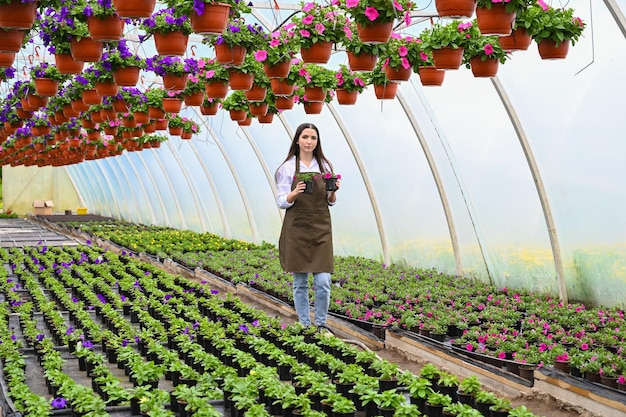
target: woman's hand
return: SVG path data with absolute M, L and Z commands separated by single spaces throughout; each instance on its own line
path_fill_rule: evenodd
M 294 189 L 288 194 L 286 199 L 288 203 L 293 203 L 297 198 L 299 194 L 304 192 L 306 185 L 304 181 L 299 181 L 296 185 Z

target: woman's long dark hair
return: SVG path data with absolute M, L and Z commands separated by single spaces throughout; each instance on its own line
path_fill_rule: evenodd
M 330 169 L 333 173 L 333 168 L 332 164 L 324 155 L 322 148 L 320 134 L 318 128 L 314 124 L 310 123 L 301 123 L 297 128 L 294 135 L 288 154 L 283 163 L 290 159 L 294 155 L 299 155 L 300 149 L 299 150 L 298 140 L 304 129 L 309 128 L 315 130 L 318 139 L 318 143 L 313 152 L 313 155 L 317 161 L 323 174 L 326 170 L 326 164 Z

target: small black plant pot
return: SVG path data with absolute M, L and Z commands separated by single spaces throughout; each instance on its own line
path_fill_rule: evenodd
M 312 181 L 305 181 L 305 186 L 304 193 L 307 194 L 312 194 L 313 192 L 313 186 L 314 182 Z
M 336 184 L 337 178 L 327 178 L 323 181 L 325 181 L 326 189 L 326 191 L 336 191 L 338 188 Z

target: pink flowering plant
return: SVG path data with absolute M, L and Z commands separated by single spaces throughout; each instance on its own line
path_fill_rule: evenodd
M 432 27 L 423 31 L 420 37 L 424 44 L 424 50 L 429 50 L 440 49 L 445 47 L 449 47 L 453 49 L 464 48 L 480 36 L 480 32 L 474 21 L 468 21 L 464 22 L 459 20 L 453 20 L 446 24 L 434 23 Z
M 398 20 L 404 21 L 407 25 L 411 23 L 410 13 L 415 7 L 415 3 L 409 0 L 339 0 L 340 5 L 345 9 L 346 13 L 350 15 L 355 22 L 363 26 L 371 25 L 377 23 L 383 23 Z
M 511 12 L 515 12 L 526 8 L 531 2 L 531 0 L 477 0 L 477 7 L 491 9 L 493 5 L 501 4 L 505 5 L 506 11 L 510 13 Z
M 299 36 L 296 31 L 296 24 L 289 23 L 270 33 L 265 40 L 265 44 L 260 46 L 254 51 L 253 55 L 256 60 L 265 64 L 274 65 L 290 60 L 295 56 L 295 52 L 299 46 Z
M 325 42 L 340 43 L 345 36 L 345 28 L 350 22 L 340 8 L 334 5 L 323 6 L 313 2 L 302 3 L 301 16 L 295 16 L 292 20 L 296 27 L 296 30 L 299 36 L 301 47 L 309 47 L 313 44 L 319 42 Z
M 198 66 L 200 70 L 200 79 L 206 82 L 222 82 L 227 83 L 229 80 L 229 74 L 228 70 L 224 65 L 220 64 L 217 60 L 208 58 L 202 58 L 198 60 Z
M 582 34 L 586 26 L 582 19 L 574 16 L 574 10 L 570 8 L 565 9 L 559 8 L 553 8 L 545 4 L 542 0 L 537 0 L 538 7 L 533 7 L 528 9 L 527 16 L 528 20 L 534 22 L 534 27 L 530 29 L 530 34 L 535 41 L 539 42 L 545 39 L 550 39 L 556 42 L 556 47 L 562 42 L 568 40 L 574 45 Z
M 472 42 L 468 44 L 464 51 L 463 58 L 463 62 L 466 67 L 470 69 L 470 61 L 472 58 L 479 57 L 483 62 L 489 59 L 495 59 L 504 64 L 510 57 L 510 53 L 502 49 L 497 36 L 480 36 Z
M 294 84 L 301 86 L 314 86 L 323 88 L 327 90 L 336 88 L 337 84 L 336 72 L 320 64 L 307 64 L 301 63 L 296 65 L 296 68 L 292 69 L 292 73 L 299 75 Z
M 422 50 L 422 41 L 415 37 L 408 35 L 404 36 L 397 33 L 393 33 L 390 40 L 387 43 L 386 50 L 383 54 L 382 57 L 386 58 L 386 65 L 395 68 L 400 68 L 409 69 L 420 63 L 420 53 Z
M 360 93 L 365 89 L 366 85 L 365 81 L 366 75 L 362 73 L 351 71 L 345 64 L 341 64 L 338 71 L 336 72 L 335 76 L 337 80 L 337 89 L 343 89 L 349 92 L 353 92 L 356 91 Z
M 386 50 L 387 44 L 385 43 L 363 43 L 357 35 L 356 24 L 352 21 L 350 25 L 345 27 L 345 35 L 341 43 L 345 50 L 352 53 L 357 56 L 364 54 L 379 56 L 383 55 Z

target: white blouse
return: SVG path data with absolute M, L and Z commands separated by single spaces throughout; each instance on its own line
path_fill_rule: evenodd
M 291 188 L 296 169 L 295 170 L 296 157 L 294 155 L 282 164 L 278 169 L 276 175 L 277 196 L 276 200 L 279 208 L 284 209 L 290 208 L 294 203 L 287 203 L 287 195 L 292 191 Z M 312 158 L 311 165 L 307 167 L 304 162 L 300 161 L 300 172 L 322 172 L 316 158 Z M 331 172 L 330 167 L 326 165 L 326 172 Z M 331 203 L 329 200 L 328 205 L 334 205 L 336 201 Z

